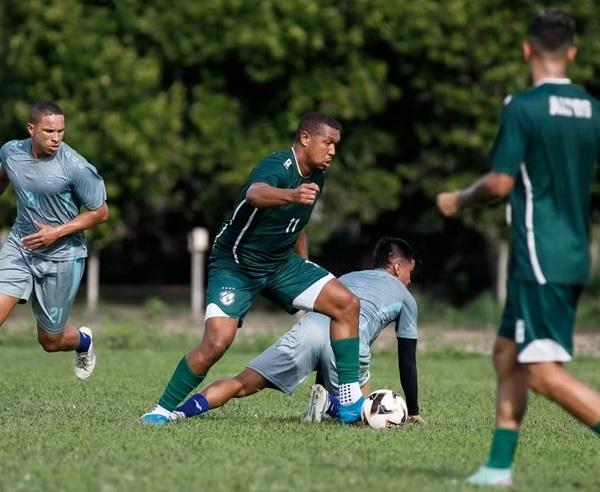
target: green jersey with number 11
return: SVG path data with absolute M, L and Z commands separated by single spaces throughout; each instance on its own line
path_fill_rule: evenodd
M 215 239 L 211 256 L 216 257 L 229 257 L 236 263 L 247 269 L 249 273 L 265 274 L 276 270 L 287 257 L 302 230 L 309 220 L 317 200 L 312 205 L 292 204 L 260 209 L 249 204 L 246 199 L 246 192 L 253 183 L 265 183 L 270 186 L 285 189 L 294 189 L 305 183 L 316 183 L 320 190 L 318 198 L 322 192 L 324 183 L 324 171 L 314 169 L 309 176 L 302 176 L 293 149 L 272 153 L 256 166 L 241 191 L 232 215 L 224 224 Z

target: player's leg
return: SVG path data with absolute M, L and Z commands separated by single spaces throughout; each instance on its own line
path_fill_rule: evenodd
M 271 383 L 263 376 L 252 369 L 247 368 L 234 377 L 215 381 L 206 387 L 199 393 L 192 396 L 172 412 L 172 420 L 176 420 L 198 416 L 210 410 L 223 406 L 229 401 L 234 398 L 242 398 L 250 396 L 266 388 L 273 387 Z
M 527 397 L 528 389 L 525 369 L 517 360 L 517 348 L 514 341 L 499 335 L 494 346 L 493 361 L 497 379 L 496 406 L 496 426 L 494 431 L 488 459 L 485 465 L 469 478 L 468 482 L 475 485 L 510 485 L 512 481 L 511 469 L 518 441 L 519 429 L 527 407 Z
M 526 375 L 522 366 L 517 360 L 517 347 L 514 341 L 517 316 L 517 288 L 510 280 L 507 286 L 507 299 L 494 347 L 493 360 L 497 380 L 496 403 L 496 424 L 493 435 L 488 460 L 478 471 L 468 478 L 467 482 L 474 485 L 489 485 L 508 486 L 512 484 L 512 474 L 511 469 L 516 449 L 520 424 L 525 413 L 527 405 L 527 386 Z
M 331 319 L 330 328 L 331 343 L 335 355 L 340 384 L 342 405 L 341 420 L 348 423 L 357 421 L 360 417 L 360 408 L 362 397 L 358 380 L 359 359 L 358 318 L 361 302 L 340 282 L 323 268 L 295 254 L 291 254 L 286 264 L 271 278 L 266 290 L 265 295 L 288 309 L 292 308 L 322 313 Z
M 146 425 L 165 425 L 172 416 L 173 411 L 205 378 L 209 369 L 222 357 L 233 341 L 237 330 L 238 320 L 224 317 L 213 317 L 206 320 L 204 333 L 200 345 L 181 358 L 154 409 L 142 416 L 142 423 Z
M 302 420 L 310 422 L 319 422 L 327 415 L 335 419 L 340 419 L 340 408 L 338 376 L 335 357 L 330 343 L 323 350 L 320 357 L 314 385 L 311 386 L 309 397 L 309 404 Z M 370 394 L 370 383 L 369 385 L 370 373 L 369 369 L 370 363 L 370 356 L 366 356 L 360 359 L 359 380 L 361 392 L 364 398 Z
M 328 315 L 331 319 L 330 331 L 331 345 L 335 358 L 339 384 L 340 418 L 343 422 L 349 423 L 358 421 L 360 417 L 360 412 L 364 398 L 360 389 L 359 376 L 359 350 L 358 319 L 360 307 L 360 302 L 338 279 L 332 279 L 323 287 L 316 300 L 314 306 L 315 311 Z
M 209 279 L 206 298 L 207 302 L 204 333 L 200 344 L 180 359 L 155 408 L 142 416 L 142 424 L 161 425 L 168 423 L 171 413 L 205 378 L 210 368 L 223 356 L 234 340 L 239 322 L 244 317 L 261 288 L 261 282 L 249 278 L 233 266 L 228 264 L 229 269 L 209 268 Z
M 192 397 L 174 411 L 176 417 L 187 417 L 201 414 L 208 410 L 222 405 L 234 397 L 239 398 L 249 396 L 265 388 L 273 388 L 288 394 L 292 393 L 316 367 L 316 362 L 324 347 L 328 346 L 328 318 L 315 314 L 309 314 L 297 322 L 293 327 L 247 365 L 246 369 L 235 377 L 215 382 L 203 389 L 199 394 Z
M 577 304 L 581 293 L 581 286 L 571 285 L 547 284 L 548 285 L 531 287 L 526 291 L 530 308 L 524 315 L 524 340 L 518 356 L 519 362 L 526 365 L 529 384 L 532 389 L 554 401 L 583 423 L 598 432 L 598 425 L 600 425 L 600 395 L 595 391 L 568 373 L 561 364 L 571 359 L 572 349 L 573 329 Z
M 9 295 L 0 294 L 0 326 L 2 326 L 16 305 L 19 303 L 20 299 Z
M 38 342 L 46 352 L 75 351 L 74 373 L 79 379 L 84 380 L 91 376 L 96 364 L 96 356 L 93 344 L 93 335 L 90 329 L 86 327 L 76 328 L 72 326 L 68 322 L 74 299 L 78 290 L 84 269 L 84 258 L 71 261 L 57 262 L 33 258 L 30 265 L 34 276 L 34 290 L 32 298 L 32 308 L 37 321 L 37 328 Z
M 555 402 L 581 422 L 593 429 L 596 433 L 600 435 L 600 395 L 591 388 L 567 372 L 561 364 L 554 362 L 537 363 L 525 364 L 529 385 L 535 392 Z

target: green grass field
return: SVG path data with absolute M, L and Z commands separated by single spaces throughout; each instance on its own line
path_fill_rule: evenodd
M 1 402 L 0 490 L 44 491 L 231 490 L 391 490 L 446 491 L 473 490 L 463 484 L 463 478 L 480 464 L 486 455 L 493 422 L 494 380 L 489 358 L 446 350 L 420 354 L 421 410 L 429 425 L 379 431 L 363 427 L 347 427 L 331 422 L 315 425 L 301 423 L 298 416 L 304 411 L 310 380 L 290 398 L 271 390 L 230 404 L 203 417 L 162 428 L 141 428 L 137 417 L 153 404 L 185 347 L 179 342 L 142 350 L 103 349 L 100 338 L 97 373 L 88 382 L 77 382 L 71 372 L 72 354 L 46 354 L 32 343 L 28 346 L 0 346 Z M 533 397 L 521 440 L 515 476 L 519 490 L 600 490 L 598 438 L 543 399 Z M 374 357 L 372 387 L 398 387 L 395 354 L 383 352 Z M 236 373 L 257 351 L 238 343 L 211 373 L 211 379 Z M 584 359 L 571 364 L 572 371 L 597 388 L 600 384 L 597 359 Z

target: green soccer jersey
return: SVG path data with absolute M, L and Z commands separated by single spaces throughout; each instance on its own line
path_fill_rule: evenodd
M 248 189 L 253 183 L 265 183 L 273 187 L 285 189 L 294 189 L 304 183 L 317 183 L 322 193 L 324 182 L 324 173 L 320 170 L 313 170 L 309 176 L 302 176 L 293 149 L 272 153 L 256 166 L 241 191 L 232 215 L 224 224 L 215 239 L 212 252 L 213 257 L 229 257 L 252 273 L 262 274 L 274 271 L 286 258 L 296 241 L 301 231 L 309 220 L 316 201 L 312 205 L 292 204 L 263 209 L 256 208 L 247 203 L 245 196 Z
M 590 266 L 588 239 L 591 191 L 600 149 L 600 103 L 586 92 L 566 79 L 544 79 L 534 87 L 507 98 L 498 134 L 490 156 L 490 164 L 493 171 L 509 174 L 515 178 L 515 186 L 510 196 L 511 211 L 510 215 L 512 238 L 510 272 L 513 277 L 543 284 L 547 283 L 580 284 L 588 281 Z

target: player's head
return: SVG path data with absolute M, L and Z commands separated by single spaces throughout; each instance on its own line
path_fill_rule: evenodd
M 406 285 L 409 285 L 411 281 L 411 274 L 415 266 L 416 258 L 414 251 L 408 242 L 400 238 L 386 236 L 379 239 L 376 244 L 373 255 L 373 267 L 384 269 L 396 277 Z
M 574 18 L 556 9 L 545 9 L 538 14 L 529 24 L 527 30 L 527 39 L 524 44 L 523 49 L 524 56 L 527 61 L 534 57 L 548 59 L 571 61 L 575 58 L 576 52 L 576 48 L 574 45 L 575 27 L 575 22 Z
M 42 157 L 55 154 L 58 150 L 63 140 L 65 127 L 64 114 L 61 108 L 55 103 L 51 101 L 38 101 L 31 107 L 27 128 L 32 140 L 32 149 L 35 157 Z
M 341 126 L 335 119 L 325 113 L 317 112 L 311 112 L 304 115 L 299 122 L 296 133 L 296 142 L 295 147 L 302 149 L 303 159 L 310 168 L 326 169 L 330 164 L 336 152 L 336 147 L 340 140 L 341 136 Z

